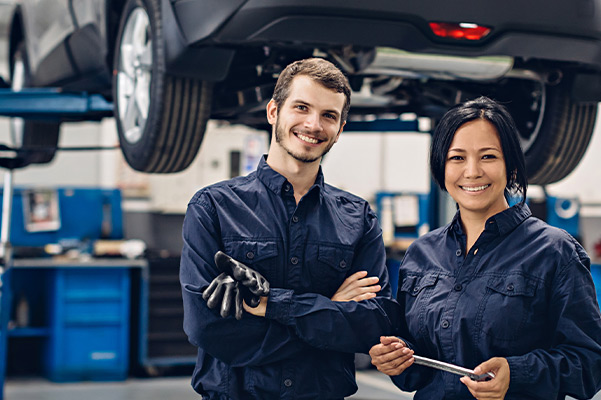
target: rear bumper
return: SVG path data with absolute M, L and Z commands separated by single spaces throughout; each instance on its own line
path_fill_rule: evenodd
M 203 0 L 170 0 L 174 16 L 188 46 L 290 45 L 323 48 L 342 45 L 373 46 L 386 46 L 413 52 L 473 56 L 496 55 L 575 62 L 601 67 L 601 18 L 596 16 L 601 10 L 601 0 L 566 2 L 562 0 L 532 0 L 525 3 L 519 0 L 483 3 L 475 0 L 459 0 L 450 4 L 445 0 L 411 1 L 372 0 L 368 2 L 360 0 L 243 0 L 219 2 L 219 10 L 214 10 Z M 478 43 L 450 41 L 438 38 L 431 32 L 428 25 L 429 21 L 458 22 L 471 22 L 492 27 L 493 31 L 488 38 Z

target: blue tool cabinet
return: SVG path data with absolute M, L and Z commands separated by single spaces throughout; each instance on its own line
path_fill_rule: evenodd
M 122 268 L 63 268 L 54 270 L 51 279 L 52 286 L 49 299 L 50 329 L 44 362 L 45 376 L 54 381 L 105 380 L 121 380 L 127 378 L 129 351 L 129 303 L 130 283 L 129 270 Z
M 90 380 L 125 380 L 129 373 L 132 269 L 146 269 L 146 260 L 96 259 L 86 261 L 42 259 L 16 259 L 5 279 L 5 284 L 10 285 L 13 305 L 22 297 L 27 298 L 29 314 L 27 327 L 15 323 L 15 308 L 7 316 L 14 322 L 8 324 L 9 354 L 12 340 L 28 340 L 32 343 L 41 343 L 42 351 L 38 354 L 28 354 L 38 359 L 27 362 L 40 364 L 40 371 L 50 380 L 60 382 Z

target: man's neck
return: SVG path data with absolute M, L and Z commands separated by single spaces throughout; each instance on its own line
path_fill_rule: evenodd
M 303 196 L 308 192 L 315 182 L 319 170 L 320 160 L 310 163 L 301 162 L 289 156 L 282 156 L 274 152 L 270 149 L 266 162 L 272 169 L 285 177 L 293 187 L 296 201 L 298 203 Z

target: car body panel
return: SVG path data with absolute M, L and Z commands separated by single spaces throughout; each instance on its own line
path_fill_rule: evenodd
M 413 52 L 467 56 L 504 55 L 515 57 L 579 63 L 596 70 L 601 69 L 601 0 L 547 1 L 543 0 L 494 2 L 463 0 L 451 3 L 442 0 L 408 1 L 373 0 L 369 2 L 354 0 L 241 0 L 222 2 L 215 0 L 161 0 L 166 37 L 170 45 L 166 47 L 169 71 L 176 75 L 192 76 L 213 81 L 224 80 L 232 61 L 235 46 L 297 46 L 323 48 L 346 45 L 391 47 Z M 65 0 L 4 2 L 20 3 L 30 62 L 36 86 L 69 85 L 74 88 L 85 88 L 97 76 L 99 81 L 91 90 L 101 90 L 100 86 L 109 84 L 107 77 L 111 72 L 110 60 L 114 45 L 108 42 L 115 32 L 107 32 L 107 26 L 116 26 L 107 22 L 109 0 Z M 494 28 L 488 37 L 477 43 L 437 38 L 428 27 L 428 21 L 477 23 Z

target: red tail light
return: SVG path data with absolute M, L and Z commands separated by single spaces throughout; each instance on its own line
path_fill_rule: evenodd
M 435 35 L 446 38 L 450 38 L 460 40 L 480 40 L 485 37 L 491 32 L 491 28 L 470 23 L 447 23 L 431 22 L 429 25 Z

